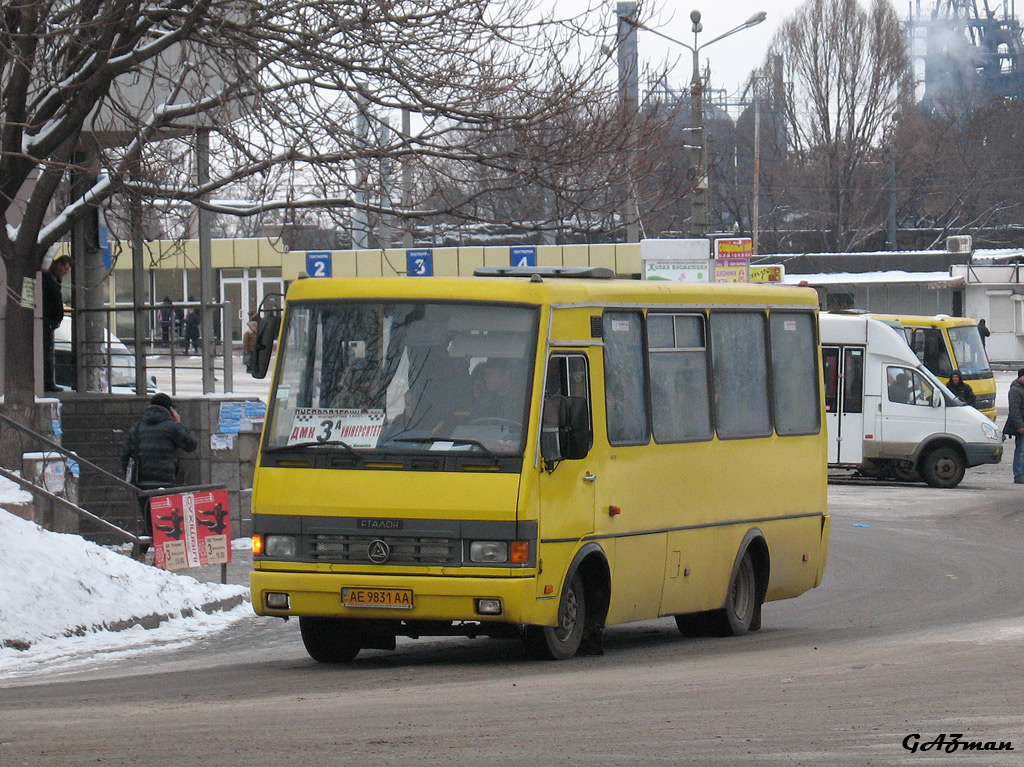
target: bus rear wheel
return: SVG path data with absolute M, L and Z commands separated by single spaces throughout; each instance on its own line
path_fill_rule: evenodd
M 353 660 L 362 649 L 361 634 L 353 621 L 334 618 L 308 617 L 300 617 L 299 622 L 301 638 L 308 654 L 319 663 L 344 663 Z
M 715 634 L 722 636 L 741 636 L 759 627 L 759 606 L 757 596 L 757 583 L 753 559 L 748 549 L 743 555 L 730 583 L 724 608 L 711 612 L 709 617 L 713 626 Z
M 529 656 L 539 659 L 562 660 L 573 657 L 579 649 L 582 641 L 586 615 L 586 598 L 582 581 L 578 573 L 572 578 L 563 597 L 558 617 L 558 625 L 553 627 L 541 626 L 527 626 L 525 632 L 523 641 Z

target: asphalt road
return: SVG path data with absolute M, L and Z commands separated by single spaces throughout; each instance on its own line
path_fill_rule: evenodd
M 1024 488 L 1011 484 L 1009 463 L 970 470 L 959 489 L 942 491 L 923 486 L 832 486 L 829 493 L 833 522 L 829 564 L 823 586 L 795 600 L 765 605 L 763 630 L 739 639 L 685 639 L 667 619 L 607 630 L 604 655 L 555 663 L 527 661 L 517 642 L 482 639 L 400 640 L 396 652 L 364 651 L 352 665 L 329 668 L 307 659 L 295 623 L 254 617 L 187 650 L 159 650 L 109 666 L 3 683 L 0 693 L 0 765 L 231 765 L 354 764 L 621 765 L 629 764 L 774 765 L 1020 765 L 1024 764 Z M 1013 744 L 1013 750 L 960 753 L 908 752 L 902 743 L 917 732 L 921 742 L 959 732 L 961 740 Z

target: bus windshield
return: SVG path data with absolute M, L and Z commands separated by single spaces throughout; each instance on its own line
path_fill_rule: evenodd
M 947 331 L 955 358 L 955 363 L 963 376 L 991 373 L 990 364 L 977 326 L 950 327 Z
M 346 451 L 478 451 L 491 455 L 522 454 L 538 323 L 538 311 L 532 307 L 471 303 L 326 301 L 294 303 L 286 316 L 265 449 L 332 447 Z

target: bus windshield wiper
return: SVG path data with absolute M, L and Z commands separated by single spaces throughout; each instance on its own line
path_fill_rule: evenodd
M 360 455 L 357 451 L 344 441 L 336 440 L 314 441 L 309 441 L 283 445 L 272 446 L 264 449 L 264 453 L 271 453 L 296 448 L 321 447 L 332 447 L 336 446 L 341 447 L 351 455 L 358 458 Z
M 449 442 L 455 445 L 469 445 L 478 448 L 486 454 L 495 464 L 500 466 L 500 459 L 488 448 L 481 442 L 477 440 L 469 438 L 437 437 L 399 437 L 392 440 L 394 442 L 412 443 L 421 444 L 433 444 L 439 442 Z

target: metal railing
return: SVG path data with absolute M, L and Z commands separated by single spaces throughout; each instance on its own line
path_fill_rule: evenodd
M 67 466 L 69 461 L 79 467 L 79 489 L 90 484 L 111 488 L 124 494 L 122 498 L 129 501 L 131 510 L 137 508 L 142 491 L 127 481 L 27 427 L 0 412 L 0 427 L 18 432 L 23 440 L 29 440 L 35 449 L 42 446 L 47 454 L 60 455 Z M 119 540 L 132 544 L 132 557 L 140 558 L 142 545 L 151 545 L 152 539 L 140 531 L 141 521 L 136 513 L 131 514 L 131 529 L 120 526 L 84 508 L 77 503 L 60 494 L 35 483 L 8 469 L 0 466 L 0 475 L 38 496 L 57 505 Z M 23 454 L 32 451 L 21 449 Z
M 79 310 L 78 317 L 87 317 L 91 314 L 104 314 L 101 333 L 92 328 L 92 334 L 103 339 L 83 340 L 91 333 L 78 331 L 71 350 L 78 349 L 78 368 L 72 378 L 75 389 L 83 387 L 89 391 L 115 391 L 121 388 L 143 392 L 157 387 L 154 373 L 160 373 L 166 385 L 159 386 L 174 395 L 178 393 L 179 381 L 185 371 L 202 371 L 203 378 L 221 382 L 223 392 L 233 391 L 233 357 L 235 353 L 230 302 L 203 305 L 198 302 L 181 302 L 170 304 L 116 304 L 100 308 Z M 211 340 L 190 337 L 183 333 L 185 312 L 190 309 L 219 311 L 220 333 Z M 66 365 L 62 377 L 60 353 L 58 346 L 58 379 L 68 380 Z M 127 327 L 133 335 L 119 338 L 116 331 Z M 189 355 L 189 346 L 199 345 L 199 355 Z M 170 322 L 162 323 L 162 312 L 171 311 Z M 136 318 L 145 315 L 149 318 L 138 328 Z

